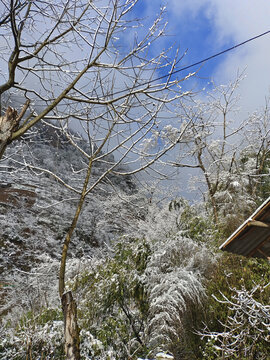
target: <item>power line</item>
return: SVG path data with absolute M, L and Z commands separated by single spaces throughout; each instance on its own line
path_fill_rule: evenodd
M 253 37 L 246 40 L 233 46 L 213 55 L 210 56 L 192 64 L 191 64 L 167 74 L 148 81 L 142 84 L 134 85 L 133 89 L 137 88 L 141 86 L 147 85 L 156 81 L 158 81 L 172 75 L 174 75 L 178 73 L 191 68 L 195 66 L 199 65 L 219 56 L 224 54 L 237 48 L 246 44 L 247 43 L 257 39 L 266 35 L 270 33 L 270 30 Z M 120 90 L 110 95 L 116 95 L 124 92 L 127 90 Z

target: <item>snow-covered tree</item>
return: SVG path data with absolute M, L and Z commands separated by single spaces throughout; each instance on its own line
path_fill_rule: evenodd
M 177 56 L 172 55 L 171 50 L 163 50 L 157 54 L 152 49 L 152 44 L 158 42 L 164 33 L 165 25 L 162 20 L 163 8 L 150 28 L 142 29 L 140 21 L 131 14 L 139 0 L 107 0 L 103 2 L 94 0 L 60 1 L 52 4 L 42 0 L 34 1 L 10 1 L 8 5 L 2 1 L 0 26 L 3 40 L 1 49 L 0 62 L 4 69 L 0 86 L 1 104 L 0 108 L 3 113 L 0 119 L 1 132 L 0 145 L 0 155 L 4 161 L 13 156 L 5 150 L 10 147 L 11 153 L 15 143 L 42 121 L 49 126 L 47 121 L 54 121 L 51 125 L 56 127 L 81 154 L 83 158 L 80 169 L 72 168 L 71 175 L 80 170 L 82 181 L 72 185 L 61 176 L 61 165 L 54 173 L 37 163 L 33 152 L 31 161 L 23 153 L 21 160 L 15 159 L 21 165 L 40 173 L 45 172 L 70 190 L 77 198 L 77 206 L 75 214 L 67 231 L 63 247 L 59 277 L 59 295 L 63 302 L 64 314 L 68 315 L 68 308 L 65 291 L 65 271 L 68 249 L 86 197 L 112 173 L 126 176 L 152 166 L 158 161 L 182 138 L 184 127 L 173 142 L 160 141 L 159 148 L 154 150 L 149 144 L 149 139 L 153 138 L 157 132 L 157 123 L 161 132 L 164 125 L 158 121 L 160 112 L 166 109 L 168 104 L 185 95 L 178 85 L 180 81 L 172 79 L 171 74 L 177 62 Z M 79 358 L 78 335 L 76 330 L 70 340 L 76 342 L 71 346 L 66 346 L 66 351 L 74 351 L 75 358 Z M 81 146 L 81 141 L 68 130 L 73 126 L 78 127 L 88 143 L 87 148 Z M 91 181 L 94 165 L 99 162 L 105 164 L 104 170 L 94 182 Z M 166 69 L 168 75 L 162 82 L 153 80 L 162 69 Z M 23 105 L 20 111 L 16 110 L 18 101 Z M 132 164 L 132 169 L 127 170 L 126 164 Z
M 227 231 L 230 232 L 236 227 L 251 213 L 258 203 L 264 200 L 260 196 L 267 197 L 267 182 L 269 171 L 268 164 L 269 160 L 269 105 L 267 100 L 265 108 L 250 115 L 245 119 L 240 121 L 241 113 L 239 106 L 238 88 L 240 81 L 244 81 L 242 75 L 227 85 L 216 86 L 205 95 L 200 98 L 194 98 L 190 105 L 182 103 L 181 112 L 182 119 L 188 119 L 192 124 L 185 134 L 185 138 L 180 145 L 179 158 L 172 164 L 176 167 L 194 169 L 195 173 L 191 185 L 202 193 L 206 205 L 216 224 L 229 224 Z

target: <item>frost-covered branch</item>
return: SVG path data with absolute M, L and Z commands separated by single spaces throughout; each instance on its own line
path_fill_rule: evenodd
M 255 286 L 250 292 L 245 289 L 239 290 L 234 289 L 234 293 L 230 300 L 221 292 L 221 298 L 214 297 L 217 302 L 227 305 L 228 311 L 228 317 L 226 322 L 221 324 L 224 330 L 221 332 L 211 332 L 206 329 L 199 333 L 201 337 L 210 339 L 213 349 L 217 356 L 221 356 L 225 359 L 248 357 L 254 353 L 259 343 L 265 343 L 265 346 L 269 346 L 270 340 L 269 334 L 270 328 L 270 306 L 267 304 L 263 304 L 255 299 L 256 294 L 264 291 L 270 284 L 268 283 L 265 287 Z

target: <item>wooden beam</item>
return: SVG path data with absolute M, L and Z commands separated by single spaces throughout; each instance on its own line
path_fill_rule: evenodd
M 254 248 L 247 256 L 248 257 L 252 257 L 256 252 L 257 251 L 267 242 L 270 240 L 270 237 L 269 237 L 263 241 L 257 245 L 258 246 Z
M 255 220 L 251 220 L 248 222 L 248 226 L 253 226 L 265 228 L 269 228 L 270 230 L 270 223 L 268 223 L 260 221 Z
M 269 256 L 265 253 L 259 248 L 256 250 L 263 255 L 263 256 L 269 260 L 270 260 L 270 256 Z

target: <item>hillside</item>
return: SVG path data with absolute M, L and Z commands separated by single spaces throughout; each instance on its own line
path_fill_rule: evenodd
M 268 358 L 269 287 L 252 289 L 255 283 L 269 283 L 269 264 L 235 257 L 217 255 L 217 244 L 224 235 L 213 222 L 203 204 L 192 205 L 183 199 L 165 200 L 162 204 L 147 200 L 132 177 L 112 174 L 103 179 L 91 192 L 86 200 L 70 246 L 67 267 L 67 288 L 71 289 L 76 299 L 80 332 L 81 358 L 86 360 L 193 359 L 221 359 L 218 354 L 232 345 L 227 343 L 228 335 L 239 340 L 232 342 L 233 350 L 242 354 L 242 339 L 238 334 L 238 328 L 222 326 L 229 317 L 239 324 L 245 340 L 261 360 Z M 86 164 L 81 152 L 72 145 L 68 139 L 53 128 L 40 127 L 11 148 L 0 165 L 1 176 L 0 199 L 1 252 L 0 257 L 0 312 L 1 316 L 0 337 L 0 360 L 47 359 L 64 359 L 63 346 L 63 319 L 58 292 L 58 274 L 63 241 L 72 221 L 85 174 Z M 90 183 L 94 184 L 115 160 L 110 156 L 94 163 Z M 264 313 L 257 312 L 258 329 L 250 328 L 248 324 L 254 313 L 245 313 L 245 301 Z M 78 138 L 81 149 L 87 150 L 87 142 Z M 238 291 L 239 284 L 244 286 Z
M 78 188 L 82 188 L 85 163 L 79 151 L 74 148 L 66 138 L 54 129 L 40 126 L 37 131 L 22 140 L 9 150 L 5 160 L 1 162 L 0 206 L 1 210 L 0 220 L 1 234 L 0 242 L 1 250 L 0 260 L 1 302 L 1 313 L 15 306 L 13 301 L 7 303 L 6 298 L 15 298 L 10 295 L 16 291 L 29 293 L 29 284 L 31 280 L 31 273 L 36 272 L 43 268 L 49 279 L 50 286 L 56 286 L 59 262 L 61 254 L 63 239 L 71 223 L 79 195 L 68 189 L 47 172 L 39 169 L 43 168 L 56 174 L 68 184 Z M 130 212 L 134 212 L 134 208 L 125 202 L 125 195 L 134 196 L 136 192 L 136 186 L 130 176 L 119 177 L 110 174 L 88 197 L 80 217 L 79 222 L 70 246 L 69 259 L 91 258 L 92 256 L 106 252 L 111 240 L 123 233 L 123 228 L 128 229 L 129 223 L 128 217 Z M 96 162 L 93 167 L 91 179 L 91 183 L 95 182 L 108 166 L 105 162 Z M 31 291 L 32 295 L 38 290 L 33 288 L 31 283 Z M 30 168 L 26 163 L 39 168 Z M 87 144 L 81 140 L 83 147 Z M 21 295 L 15 300 L 22 299 Z M 43 287 L 41 282 L 38 286 Z M 113 161 L 112 156 L 109 161 Z

